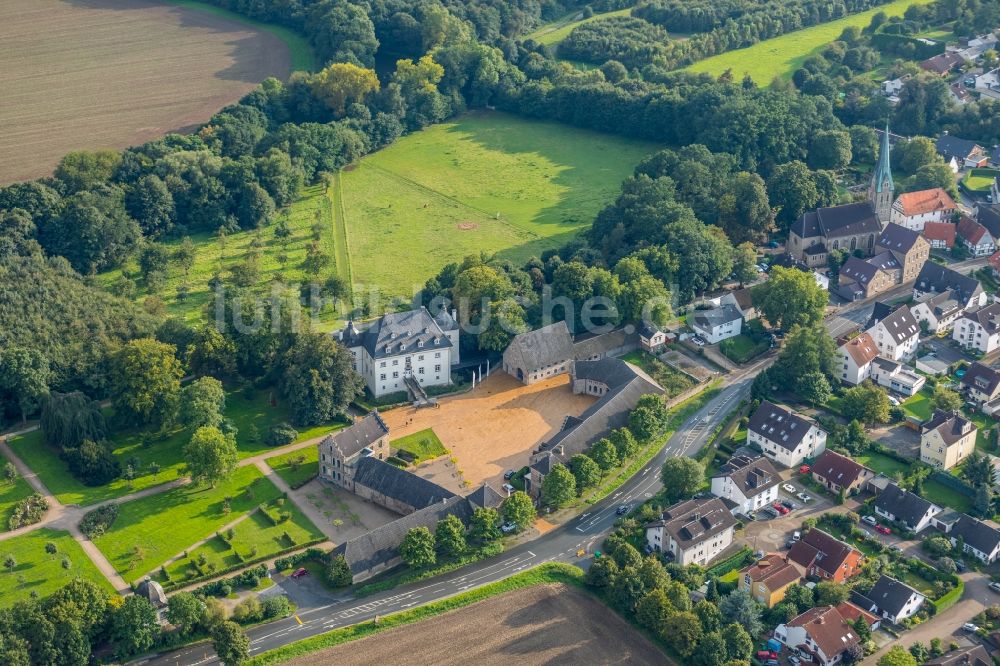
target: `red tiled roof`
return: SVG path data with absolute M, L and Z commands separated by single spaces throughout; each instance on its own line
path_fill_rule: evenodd
M 963 216 L 958 223 L 957 228 L 957 234 L 970 243 L 977 245 L 988 232 L 986 228 L 977 222 L 967 216 Z
M 869 627 L 879 621 L 878 617 L 864 610 L 851 602 L 846 601 L 841 603 L 836 606 L 838 611 L 844 619 L 851 623 L 855 623 L 859 617 L 864 617 Z
M 859 368 L 869 363 L 878 356 L 879 351 L 874 341 L 868 332 L 863 332 L 852 339 L 844 343 L 842 346 L 853 359 Z
M 939 211 L 955 210 L 956 205 L 953 199 L 941 188 L 934 188 L 899 195 L 897 201 L 904 215 L 910 216 Z
M 993 269 L 1000 271 L 1000 250 L 989 257 L 988 262 Z
M 804 567 L 807 571 L 813 563 L 820 569 L 831 576 L 836 573 L 855 549 L 816 527 L 807 531 L 800 541 L 796 542 L 789 553 L 789 559 Z
M 949 249 L 952 247 L 955 241 L 957 228 L 955 224 L 948 222 L 927 222 L 924 227 L 923 234 L 928 241 L 943 241 Z
M 821 650 L 828 660 L 841 654 L 851 646 L 860 642 L 860 638 L 852 625 L 844 618 L 836 607 L 830 606 L 812 608 L 788 622 L 788 626 L 804 628 L 807 633 Z
M 852 459 L 827 449 L 812 465 L 812 472 L 830 482 L 842 487 L 848 487 L 855 483 L 861 474 L 866 468 Z

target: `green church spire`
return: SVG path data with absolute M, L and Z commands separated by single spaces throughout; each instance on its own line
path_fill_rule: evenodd
M 891 172 L 890 159 L 889 126 L 887 121 L 881 144 L 879 160 L 873 178 L 874 192 L 881 193 L 885 190 L 892 193 L 894 190 L 894 185 Z

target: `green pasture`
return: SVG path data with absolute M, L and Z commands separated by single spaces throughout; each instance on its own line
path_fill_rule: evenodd
M 131 582 L 141 577 L 200 540 L 211 536 L 223 526 L 234 521 L 260 504 L 271 502 L 281 495 L 279 490 L 252 465 L 237 469 L 231 478 L 213 488 L 202 485 L 181 487 L 121 504 L 117 519 L 106 533 L 93 541 L 125 579 Z M 228 514 L 224 509 L 226 498 L 230 498 Z
M 10 539 L 0 542 L 0 562 L 9 555 L 13 556 L 16 564 L 12 570 L 0 569 L 0 607 L 5 607 L 29 598 L 33 591 L 43 598 L 78 577 L 94 582 L 109 593 L 114 592 L 113 588 L 83 551 L 81 547 L 67 532 L 41 528 Z M 48 554 L 44 548 L 49 541 L 56 545 L 56 554 Z M 64 559 L 69 563 L 68 567 L 63 564 Z
M 541 44 L 553 46 L 564 40 L 573 30 L 579 26 L 596 20 L 619 16 L 628 16 L 631 12 L 631 7 L 604 13 L 596 13 L 588 18 L 583 18 L 582 12 L 578 10 L 570 13 L 560 19 L 546 24 L 525 36 L 525 40 L 531 39 Z
M 821 51 L 825 46 L 839 37 L 845 28 L 853 26 L 860 28 L 867 27 L 876 13 L 883 12 L 889 17 L 902 16 L 908 7 L 915 4 L 929 4 L 932 0 L 895 0 L 887 4 L 837 20 L 813 26 L 760 42 L 747 48 L 731 51 L 696 62 L 684 69 L 697 73 L 708 73 L 717 77 L 729 69 L 738 81 L 747 73 L 760 86 L 768 85 L 777 76 L 788 80 L 807 58 Z
M 133 458 L 137 459 L 136 476 L 132 482 L 119 478 L 104 486 L 88 487 L 71 474 L 55 448 L 47 445 L 38 430 L 12 439 L 10 443 L 15 452 L 38 476 L 46 487 L 64 504 L 86 505 L 119 497 L 184 476 L 183 448 L 190 439 L 191 431 L 178 426 L 159 439 L 137 430 L 113 433 L 110 438 L 112 449 L 124 467 Z M 227 392 L 225 414 L 238 430 L 236 439 L 241 459 L 267 452 L 269 448 L 265 443 L 269 427 L 280 422 L 292 420 L 289 407 L 272 388 L 247 394 L 241 390 Z M 344 426 L 340 422 L 301 430 L 296 441 L 305 441 Z M 154 474 L 152 464 L 159 465 L 159 470 Z M 0 503 L 4 497 L 0 487 Z
M 379 288 L 383 296 L 410 296 L 446 264 L 480 252 L 495 253 L 518 262 L 565 243 L 590 225 L 597 212 L 617 195 L 622 181 L 642 158 L 657 148 L 652 144 L 494 112 L 477 112 L 413 133 L 342 171 L 340 198 L 344 213 L 352 274 L 356 289 Z

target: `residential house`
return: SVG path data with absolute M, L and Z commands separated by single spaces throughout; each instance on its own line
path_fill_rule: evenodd
M 992 521 L 982 521 L 963 514 L 952 524 L 947 534 L 953 545 L 957 546 L 961 541 L 963 552 L 973 556 L 987 564 L 991 564 L 1000 558 L 1000 527 Z
M 837 583 L 843 583 L 860 572 L 863 556 L 861 552 L 844 542 L 817 528 L 812 528 L 805 533 L 799 541 L 794 544 L 789 552 L 789 559 L 804 568 L 806 576 L 812 576 Z
M 896 361 L 909 361 L 916 352 L 921 332 L 919 325 L 907 305 L 903 304 L 894 308 L 880 302 L 875 304 L 872 315 L 865 326 L 865 331 L 869 333 L 880 351 L 880 356 Z
M 774 631 L 774 638 L 791 649 L 796 649 L 809 655 L 809 662 L 813 662 L 821 666 L 830 666 L 841 662 L 847 652 L 859 644 L 861 640 L 853 624 L 843 617 L 836 606 L 821 606 L 810 609 L 787 622 L 777 626 Z
M 956 320 L 952 336 L 963 348 L 976 350 L 984 354 L 990 353 L 1000 347 L 1000 303 L 993 303 L 977 310 L 968 311 Z
M 917 277 L 924 264 L 928 260 L 930 251 L 930 243 L 920 235 L 919 231 L 897 224 L 890 223 L 884 229 L 876 242 L 876 253 L 889 252 L 903 268 L 898 284 L 914 281 Z
M 960 168 L 970 168 L 984 166 L 988 161 L 988 155 L 985 149 L 974 141 L 953 136 L 945 132 L 936 141 L 936 149 L 946 162 L 952 159 L 956 160 Z
M 960 105 L 964 105 L 976 100 L 975 97 L 971 92 L 961 81 L 959 81 L 949 85 L 948 89 L 951 98 L 954 103 Z
M 878 356 L 873 362 L 871 379 L 878 385 L 903 396 L 909 397 L 915 395 L 924 386 L 926 379 L 900 362 Z
M 768 608 L 772 608 L 783 600 L 788 588 L 802 578 L 803 572 L 794 562 L 790 562 L 786 556 L 772 553 L 743 569 L 739 573 L 739 589 L 750 594 L 754 599 Z
M 929 242 L 932 249 L 950 250 L 953 246 L 955 242 L 957 229 L 956 224 L 951 222 L 926 222 L 922 232 L 925 239 Z
M 987 261 L 990 268 L 992 274 L 994 278 L 1000 279 L 1000 250 L 989 257 Z
M 969 400 L 979 404 L 989 403 L 1000 398 L 1000 371 L 983 363 L 976 361 L 969 366 L 961 380 L 962 386 Z
M 644 321 L 639 329 L 640 347 L 646 351 L 653 353 L 657 353 L 663 349 L 668 339 L 667 333 L 654 324 Z
M 811 473 L 814 480 L 822 486 L 834 493 L 843 492 L 845 496 L 853 495 L 860 491 L 866 481 L 875 476 L 875 472 L 851 459 L 831 450 L 827 450 L 818 457 L 811 466 Z
M 911 492 L 902 489 L 894 483 L 890 483 L 876 498 L 873 504 L 875 514 L 889 521 L 901 523 L 907 530 L 918 533 L 932 525 L 934 517 L 941 513 L 941 507 Z
M 711 479 L 711 493 L 724 501 L 731 509 L 734 514 L 748 514 L 771 504 L 778 499 L 778 487 L 780 478 L 770 461 L 763 457 L 733 456 Z
M 933 333 L 943 332 L 949 330 L 957 319 L 964 311 L 964 305 L 953 290 L 947 290 L 939 293 L 929 293 L 924 295 L 910 307 L 911 312 L 919 324 L 925 324 L 928 332 Z
M 873 361 L 878 357 L 879 351 L 870 334 L 863 332 L 851 338 L 839 341 L 839 347 L 841 378 L 843 382 L 853 385 L 857 385 L 869 378 L 871 374 Z
M 696 310 L 690 320 L 692 329 L 710 344 L 716 344 L 726 339 L 740 334 L 742 327 L 743 317 L 739 308 L 729 302 L 718 307 L 706 310 Z
M 1000 238 L 1000 204 L 996 203 L 1000 198 L 1000 178 L 996 178 L 991 189 L 991 198 L 994 203 L 990 205 L 980 205 L 977 210 L 977 221 L 982 225 L 986 227 L 990 234 L 995 239 Z
M 736 306 L 740 311 L 745 322 L 757 318 L 758 314 L 752 299 L 752 292 L 750 288 L 743 288 L 730 291 L 723 295 L 720 300 L 720 304 L 730 303 Z
M 389 429 L 377 411 L 373 411 L 350 426 L 326 437 L 318 444 L 319 454 L 319 479 L 330 482 L 350 492 L 354 493 L 354 478 L 357 464 L 362 458 L 373 456 L 382 460 L 390 455 L 389 438 Z
M 963 65 L 965 61 L 958 53 L 951 52 L 939 54 L 918 63 L 920 68 L 926 71 L 941 76 L 945 76 L 957 70 Z
M 827 433 L 811 421 L 765 399 L 749 419 L 747 441 L 760 447 L 765 456 L 787 467 L 797 467 L 807 458 L 814 458 L 825 450 Z
M 968 217 L 963 215 L 957 223 L 957 234 L 973 257 L 980 257 L 989 255 L 995 252 L 997 248 L 995 239 L 985 226 Z
M 974 91 L 979 94 L 981 99 L 986 98 L 996 100 L 1000 100 L 1000 69 L 999 67 L 975 76 Z
M 977 430 L 976 425 L 956 412 L 935 410 L 933 416 L 921 425 L 921 461 L 940 469 L 949 470 L 970 455 L 975 449 Z
M 682 501 L 669 507 L 663 511 L 660 519 L 646 525 L 646 540 L 651 551 L 673 554 L 673 562 L 683 565 L 693 564 L 706 565 L 732 545 L 736 520 L 722 501 L 716 498 L 707 498 Z
M 925 190 L 910 192 L 899 195 L 893 205 L 891 219 L 893 223 L 918 232 L 922 232 L 928 222 L 940 223 L 949 222 L 951 217 L 957 209 L 957 205 L 947 192 L 941 188 L 934 188 Z
M 995 662 L 982 644 L 977 644 L 967 647 L 960 647 L 947 653 L 924 662 L 924 666 L 994 666 Z
M 568 372 L 573 358 L 573 340 L 565 320 L 538 329 L 516 335 L 503 353 L 503 370 L 523 383 L 529 385 L 550 377 Z
M 949 290 L 954 292 L 954 296 L 963 310 L 985 306 L 988 297 L 978 280 L 970 276 L 933 262 L 926 262 L 922 268 L 914 285 L 913 300 L 919 301 L 928 294 L 937 293 L 942 293 Z
M 536 499 L 539 495 L 542 482 L 553 466 L 560 462 L 567 463 L 573 455 L 581 453 L 611 430 L 627 425 L 629 415 L 644 394 L 664 394 L 663 388 L 640 368 L 616 358 L 606 358 L 598 360 L 578 360 L 570 362 L 571 374 L 571 387 L 574 393 L 594 396 L 599 399 L 577 417 L 569 416 L 565 418 L 559 431 L 539 446 L 532 454 L 529 464 L 530 473 L 525 477 L 526 491 Z
M 883 95 L 891 98 L 896 96 L 898 100 L 898 94 L 902 89 L 906 81 L 910 79 L 911 75 L 905 75 L 902 77 L 883 81 L 881 87 Z
M 377 398 L 408 389 L 407 383 L 414 383 L 420 387 L 447 385 L 451 383 L 451 368 L 460 362 L 458 325 L 453 316 L 443 310 L 433 317 L 425 307 L 405 312 L 386 314 L 360 330 L 352 320 L 334 336 L 350 351 L 355 371 L 364 378 L 368 390 Z
M 902 582 L 883 574 L 867 594 L 863 595 L 855 595 L 853 600 L 868 611 L 876 613 L 882 617 L 897 625 L 916 614 L 926 600 L 926 596 Z M 861 604 L 862 599 L 866 602 Z
M 853 256 L 849 257 L 841 266 L 838 276 L 837 294 L 842 298 L 849 301 L 863 300 L 874 297 L 890 289 L 898 283 L 897 279 L 902 273 L 902 267 L 890 253 L 884 252 L 876 256 L 864 259 Z

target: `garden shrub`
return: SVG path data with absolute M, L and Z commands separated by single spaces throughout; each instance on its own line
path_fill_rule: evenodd
M 104 534 L 111 526 L 117 517 L 119 510 L 119 504 L 112 502 L 87 513 L 81 521 L 79 525 L 80 530 L 92 540 Z
M 8 529 L 12 530 L 39 522 L 41 520 L 49 506 L 48 501 L 41 494 L 35 493 L 16 503 L 8 522 Z
M 284 422 L 275 425 L 270 428 L 267 437 L 266 443 L 272 447 L 277 447 L 289 444 L 295 441 L 299 433 L 291 424 Z

